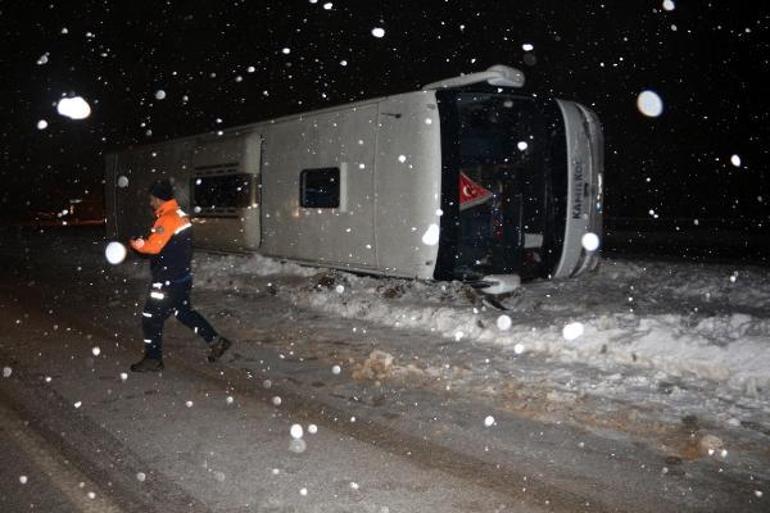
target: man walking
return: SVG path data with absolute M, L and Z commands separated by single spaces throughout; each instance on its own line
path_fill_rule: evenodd
M 181 322 L 201 337 L 210 348 L 208 358 L 210 362 L 217 361 L 232 344 L 229 340 L 219 335 L 204 317 L 191 308 L 190 294 L 192 283 L 191 267 L 192 249 L 191 225 L 187 216 L 180 208 L 174 197 L 173 185 L 167 180 L 159 180 L 150 187 L 150 204 L 157 218 L 148 238 L 135 238 L 130 241 L 131 247 L 138 252 L 149 256 L 152 280 L 142 315 L 142 325 L 145 347 L 145 354 L 141 361 L 130 366 L 133 372 L 146 372 L 159 371 L 164 368 L 162 357 L 162 335 L 164 323 L 172 312 Z

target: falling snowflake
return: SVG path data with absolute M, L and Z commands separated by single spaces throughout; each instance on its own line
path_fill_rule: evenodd
M 521 354 L 525 351 L 525 347 L 524 344 L 520 343 L 518 343 L 514 345 L 514 351 L 516 355 Z
M 667 11 L 673 11 L 675 8 L 675 4 L 673 0 L 664 0 L 662 4 L 663 9 Z
M 512 325 L 512 319 L 507 315 L 504 314 L 499 316 L 496 322 L 498 329 L 502 331 L 506 331 L 510 329 Z
M 525 141 L 521 141 L 517 143 L 517 148 L 521 151 L 525 151 L 528 147 L 528 143 Z
M 534 50 L 534 45 L 530 43 L 526 43 L 522 44 L 522 49 L 527 52 L 530 52 Z
M 191 408 L 194 404 L 193 401 L 189 400 L 185 402 L 185 404 L 187 408 Z
M 91 112 L 90 106 L 86 100 L 79 96 L 77 96 L 70 98 L 62 98 L 57 105 L 57 112 L 63 116 L 75 120 L 81 120 L 90 116 Z
M 405 155 L 402 154 L 398 156 L 398 161 L 401 163 L 405 163 L 407 159 Z
M 295 439 L 299 439 L 303 437 L 303 429 L 301 425 L 299 424 L 293 424 L 290 428 L 290 433 L 291 437 Z
M 226 399 L 226 404 L 230 405 L 233 404 L 234 400 L 235 399 L 231 396 L 228 396 Z
M 582 245 L 585 250 L 591 252 L 595 251 L 599 248 L 600 240 L 597 234 L 590 232 L 584 234 L 581 240 Z
M 583 335 L 584 331 L 584 325 L 579 322 L 568 323 L 562 330 L 562 335 L 564 339 L 569 341 L 574 340 L 578 338 Z
M 101 352 L 100 348 L 98 346 L 94 346 L 92 349 L 92 354 L 95 356 L 99 356 Z
M 38 121 L 36 126 L 38 130 L 45 130 L 48 126 L 48 122 L 44 119 L 42 119 Z
M 128 374 L 124 372 L 123 371 L 120 375 L 120 377 L 121 381 L 126 382 L 128 378 Z
M 78 401 L 74 403 L 74 406 L 76 409 L 81 407 L 82 403 L 82 401 Z
M 383 38 L 385 34 L 385 30 L 382 28 L 377 27 L 372 29 L 371 33 L 374 37 L 379 38 Z
M 282 402 L 282 401 L 281 397 L 277 396 L 274 396 L 272 399 L 272 404 L 276 406 L 280 406 Z
M 138 472 L 136 475 L 137 480 L 141 482 L 144 482 L 146 479 L 146 474 L 143 472 Z
M 161 89 L 160 89 L 155 92 L 155 98 L 158 100 L 164 100 L 166 97 L 167 96 L 165 91 Z
M 484 424 L 486 427 L 490 427 L 494 425 L 495 423 L 495 419 L 493 416 L 489 415 L 484 420 Z
M 28 479 L 26 475 L 23 475 L 19 476 L 19 482 L 22 484 L 26 484 L 28 481 Z
M 638 95 L 637 102 L 637 106 L 640 112 L 646 116 L 651 117 L 659 117 L 663 111 L 663 102 L 659 95 L 653 91 L 649 90 L 645 90 Z
M 317 425 L 313 424 L 309 424 L 307 429 L 308 433 L 312 434 L 316 434 L 318 430 L 318 429 Z
M 440 230 L 438 224 L 432 223 L 425 232 L 422 237 L 423 244 L 430 246 L 435 246 L 439 241 Z
M 339 375 L 341 372 L 341 367 L 338 365 L 334 365 L 332 368 L 332 373 L 336 375 Z
M 127 255 L 127 249 L 123 244 L 119 242 L 113 241 L 108 244 L 105 249 L 105 257 L 109 263 L 113 265 L 117 265 L 123 262 Z
M 731 164 L 735 167 L 740 167 L 742 162 L 740 156 L 736 154 L 735 154 L 731 156 L 730 160 Z
M 344 293 L 345 289 L 346 288 L 342 285 L 340 284 L 335 287 L 335 291 L 339 294 L 340 294 Z
M 7 366 L 3 368 L 3 377 L 6 378 L 10 377 L 12 373 L 12 368 Z

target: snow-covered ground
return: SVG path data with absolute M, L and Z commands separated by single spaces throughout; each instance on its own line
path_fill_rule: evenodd
M 570 281 L 528 283 L 500 301 L 508 310 L 500 311 L 469 287 L 457 282 L 429 282 L 368 276 L 299 265 L 257 255 L 222 255 L 197 252 L 194 264 L 198 306 L 217 310 L 227 292 L 244 296 L 226 307 L 244 323 L 255 315 L 249 297 L 274 296 L 285 305 L 322 313 L 327 331 L 333 328 L 334 319 L 346 319 L 349 332 L 335 335 L 352 342 L 347 357 L 360 379 L 401 381 L 480 398 L 542 420 L 565 421 L 599 429 L 608 428 L 649 436 L 650 429 L 662 432 L 692 416 L 709 423 L 715 432 L 734 430 L 734 436 L 753 435 L 760 444 L 770 431 L 770 279 L 764 269 L 741 265 L 604 259 L 596 272 Z M 104 261 L 105 241 L 43 238 L 25 240 L 32 253 L 43 243 L 60 266 L 97 266 L 132 279 L 145 280 L 148 275 L 147 263 L 133 255 L 116 267 Z M 403 333 L 403 337 L 364 335 L 375 326 Z M 304 328 L 322 321 L 297 319 Z M 234 332 L 234 338 L 249 339 L 248 333 Z
M 247 257 L 199 254 L 194 268 L 198 282 L 209 288 L 226 288 L 253 292 L 270 285 L 254 277 L 294 277 L 281 282 L 281 291 L 295 303 L 349 318 L 400 328 L 413 328 L 435 332 L 459 344 L 469 340 L 492 345 L 517 354 L 528 352 L 542 353 L 566 362 L 578 362 L 604 369 L 627 366 L 660 370 L 671 376 L 705 379 L 749 398 L 767 399 L 770 386 L 770 277 L 764 270 L 717 265 L 604 260 L 596 273 L 571 281 L 524 284 L 517 292 L 501 301 L 509 310 L 499 311 L 463 283 L 436 283 L 362 276 L 331 270 L 319 281 L 319 270 L 255 255 Z

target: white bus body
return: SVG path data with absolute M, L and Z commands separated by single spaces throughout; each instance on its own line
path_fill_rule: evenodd
M 428 85 L 423 90 L 341 106 L 115 152 L 106 157 L 107 235 L 121 239 L 142 233 L 150 221 L 146 192 L 153 181 L 163 177 L 173 180 L 179 202 L 192 218 L 195 247 L 218 251 L 251 252 L 321 266 L 377 274 L 425 279 L 459 279 L 499 287 L 507 275 L 521 280 L 570 277 L 594 266 L 599 253 L 584 250 L 581 240 L 588 231 L 601 237 L 603 146 L 600 124 L 593 113 L 577 103 L 560 100 L 542 100 L 516 94 L 524 79 L 519 71 L 497 66 L 488 71 Z

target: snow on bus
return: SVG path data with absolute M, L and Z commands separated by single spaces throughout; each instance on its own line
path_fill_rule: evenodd
M 149 210 L 144 208 L 148 186 L 161 176 L 174 181 L 179 202 L 191 214 L 196 247 L 223 252 L 253 252 L 312 265 L 407 278 L 468 281 L 490 292 L 507 292 L 522 281 L 571 277 L 593 268 L 598 260 L 602 222 L 603 141 L 600 123 L 592 111 L 575 102 L 521 94 L 525 76 L 517 70 L 499 64 L 484 71 L 428 84 L 420 90 L 261 122 L 111 153 L 106 157 L 108 234 L 121 240 L 137 233 L 148 223 Z M 583 245 L 587 233 L 592 243 Z

